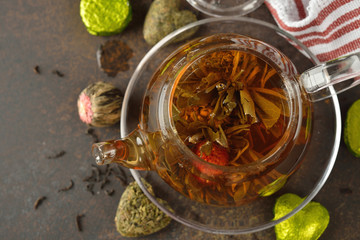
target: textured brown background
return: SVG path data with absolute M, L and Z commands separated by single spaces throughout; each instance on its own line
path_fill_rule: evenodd
M 88 34 L 80 19 L 79 10 L 79 0 L 60 0 L 56 1 L 36 0 L 2 0 L 0 6 L 0 187 L 0 239 L 124 239 L 116 232 L 113 220 L 118 201 L 124 188 L 117 181 L 111 184 L 117 190 L 111 198 L 101 192 L 92 196 L 85 189 L 86 185 L 81 180 L 91 172 L 91 165 L 94 161 L 90 155 L 91 137 L 85 134 L 86 127 L 78 118 L 76 104 L 77 97 L 80 91 L 90 83 L 101 80 L 111 82 L 124 91 L 129 79 L 137 64 L 150 48 L 142 38 L 142 23 L 151 0 L 132 0 L 134 14 L 133 20 L 122 34 L 110 37 L 98 37 Z M 315 200 L 320 202 L 329 210 L 331 218 L 329 226 L 321 239 L 360 239 L 360 195 L 359 191 L 360 179 L 360 160 L 353 157 L 342 142 L 335 167 L 329 179 Z M 129 61 L 130 67 L 128 71 L 119 73 L 115 78 L 110 78 L 98 68 L 96 60 L 96 50 L 108 39 L 118 39 L 124 41 L 133 51 L 134 55 Z M 162 231 L 140 239 L 274 239 L 273 229 L 252 235 L 222 236 L 199 232 L 172 221 L 171 225 Z M 360 97 L 360 88 L 359 87 L 339 96 L 343 117 L 352 102 Z M 115 127 L 95 130 L 102 140 L 118 137 L 120 131 Z M 274 22 L 264 5 L 249 16 Z M 85 214 L 83 221 L 83 232 L 78 232 L 75 225 L 76 214 Z M 71 178 L 75 182 L 74 188 L 67 192 L 57 193 L 58 189 L 68 185 Z M 35 212 L 33 205 L 36 199 L 43 195 L 48 197 Z M 64 149 L 67 153 L 59 159 L 47 159 L 47 156 L 55 154 Z M 51 73 L 55 68 L 66 75 L 62 78 Z M 33 71 L 34 65 L 39 65 L 41 73 L 36 75 Z M 353 193 L 341 194 L 342 187 L 351 189 Z M 318 149 L 325 152 L 330 149 Z

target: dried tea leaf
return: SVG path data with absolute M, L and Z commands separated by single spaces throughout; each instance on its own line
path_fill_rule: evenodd
M 252 91 L 252 95 L 253 99 L 257 106 L 258 107 L 256 112 L 267 129 L 269 129 L 277 122 L 280 117 L 281 113 L 281 109 L 275 104 L 255 91 Z
M 117 230 L 122 236 L 129 237 L 136 237 L 148 235 L 156 232 L 162 229 L 167 226 L 171 222 L 171 218 L 164 213 L 155 205 L 150 201 L 142 191 L 136 182 L 131 182 L 125 190 L 120 200 L 116 214 L 115 221 L 116 226 Z M 146 187 L 149 192 L 154 195 L 153 191 L 152 186 L 143 179 L 142 181 Z M 172 211 L 170 207 L 167 202 L 161 199 L 157 198 L 160 203 Z

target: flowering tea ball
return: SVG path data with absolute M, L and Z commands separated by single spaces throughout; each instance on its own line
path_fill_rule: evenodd
M 79 115 L 80 119 L 85 123 L 91 126 L 100 127 L 105 127 L 113 125 L 118 122 L 119 122 L 122 102 L 123 98 L 121 91 L 111 84 L 103 82 L 97 82 L 92 84 L 91 84 L 82 91 L 79 96 L 77 103 Z

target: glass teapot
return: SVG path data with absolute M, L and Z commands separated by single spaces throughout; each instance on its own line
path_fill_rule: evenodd
M 127 136 L 119 140 L 112 140 L 94 144 L 92 151 L 98 165 L 116 163 L 129 168 L 141 170 L 153 170 L 176 191 L 196 201 L 219 206 L 237 206 L 251 201 L 260 196 L 269 196 L 281 188 L 300 165 L 303 153 L 311 136 L 312 110 L 312 102 L 322 100 L 335 92 L 328 92 L 327 86 L 334 86 L 338 93 L 359 83 L 355 77 L 360 74 L 360 54 L 354 54 L 316 66 L 299 75 L 291 60 L 276 48 L 266 43 L 247 36 L 231 33 L 217 33 L 194 39 L 174 50 L 158 67 L 147 86 L 142 99 L 140 121 L 137 128 Z M 220 164 L 216 159 L 219 155 L 216 149 L 225 149 L 226 161 Z

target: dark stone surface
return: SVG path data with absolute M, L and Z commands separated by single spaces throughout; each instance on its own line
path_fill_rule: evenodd
M 86 191 L 86 184 L 81 180 L 91 173 L 91 165 L 94 161 L 90 155 L 92 138 L 85 133 L 87 127 L 78 119 L 76 103 L 79 92 L 90 83 L 101 80 L 110 82 L 125 91 L 130 76 L 141 59 L 150 48 L 145 42 L 142 36 L 142 23 L 151 0 L 131 1 L 134 13 L 132 22 L 122 34 L 110 37 L 98 37 L 88 34 L 80 18 L 79 11 L 79 1 L 64 0 L 60 1 L 30 0 L 6 0 L 1 2 L 0 13 L 0 146 L 0 239 L 124 239 L 116 231 L 113 219 L 123 188 L 120 182 L 112 181 L 110 186 L 116 190 L 113 196 L 107 196 L 101 190 L 95 189 L 95 196 Z M 360 195 L 359 191 L 360 179 L 360 160 L 349 154 L 342 140 L 337 161 L 328 181 L 315 200 L 320 202 L 329 210 L 331 218 L 329 225 L 321 239 L 340 239 L 347 240 L 360 238 Z M 99 69 L 96 60 L 96 52 L 100 45 L 111 38 L 123 41 L 133 50 L 133 56 L 129 61 L 129 71 L 119 72 L 115 78 L 109 77 Z M 139 239 L 274 239 L 274 234 L 272 229 L 256 234 L 232 236 L 225 236 L 203 233 L 181 225 L 173 221 L 170 226 L 155 234 Z M 360 89 L 358 87 L 339 96 L 343 118 L 351 103 L 360 97 Z M 95 130 L 101 140 L 118 137 L 119 133 L 118 126 Z M 250 16 L 271 22 L 274 22 L 264 5 Z M 77 232 L 75 221 L 76 214 L 84 214 L 82 220 L 83 232 Z M 33 207 L 34 202 L 41 196 L 47 197 L 36 211 Z M 69 184 L 71 178 L 74 182 L 74 188 L 65 192 L 56 191 Z M 47 158 L 62 151 L 66 152 L 63 156 L 55 159 Z M 56 69 L 65 75 L 61 78 L 51 72 Z M 41 74 L 36 74 L 33 69 L 38 64 Z

